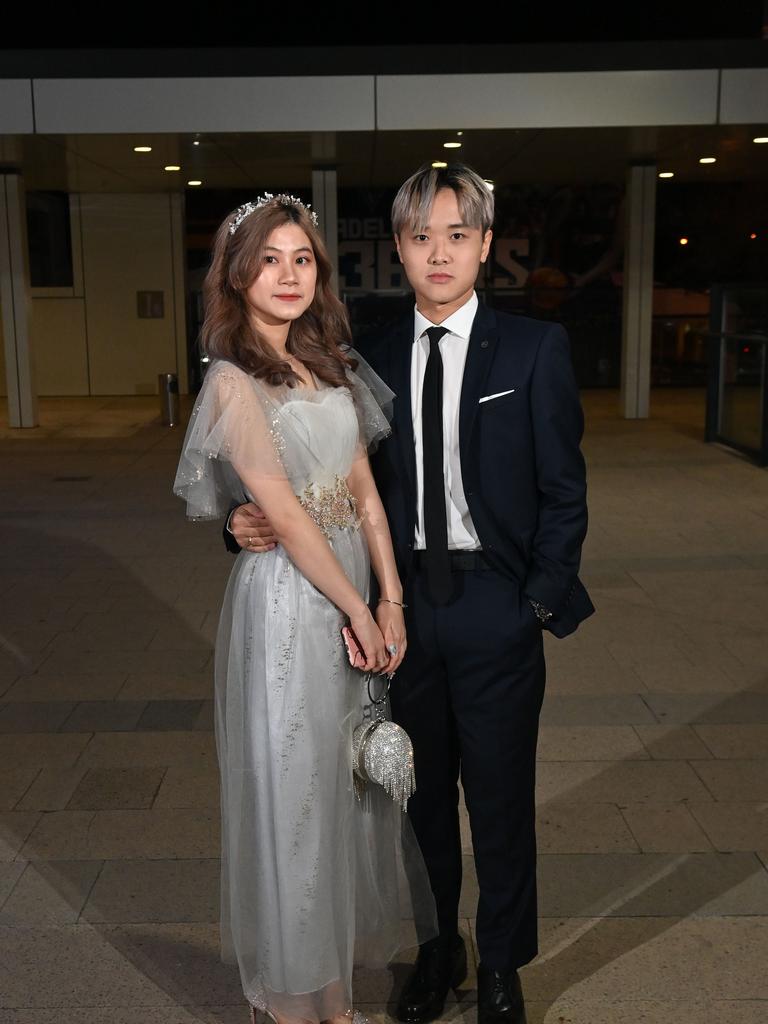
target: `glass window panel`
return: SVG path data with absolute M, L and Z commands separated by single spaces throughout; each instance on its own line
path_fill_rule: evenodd
M 28 241 L 30 270 L 30 282 L 32 287 L 73 287 L 72 251 L 69 206 L 69 198 L 66 192 L 39 192 L 29 191 L 26 196 Z
M 766 346 L 765 342 L 735 338 L 730 338 L 723 341 L 722 356 L 721 399 L 719 433 L 723 439 L 755 451 L 760 449 L 762 444 L 762 415 L 764 367 L 766 355 Z

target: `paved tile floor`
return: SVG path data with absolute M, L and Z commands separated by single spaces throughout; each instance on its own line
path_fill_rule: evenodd
M 0 1021 L 9 1024 L 245 1024 L 246 1015 L 237 973 L 217 959 L 218 789 L 211 712 L 211 654 L 220 598 L 231 564 L 214 525 L 189 525 L 170 489 L 182 432 L 157 425 L 155 399 L 43 400 L 41 428 L 21 433 L 0 425 L 0 603 Z M 539 792 L 541 955 L 523 974 L 531 1024 L 668 1024 L 756 1024 L 768 1015 L 768 473 L 717 447 L 702 445 L 703 400 L 700 391 L 655 394 L 651 421 L 630 423 L 617 418 L 615 392 L 585 393 L 591 520 L 583 573 L 599 612 L 568 640 L 548 642 L 548 689 L 540 743 Z M 356 990 L 362 1008 L 381 1021 L 406 968 L 400 963 L 387 972 L 359 974 Z M 444 1018 L 474 1020 L 474 973 Z M 470 936 L 476 888 L 466 839 L 465 931 Z

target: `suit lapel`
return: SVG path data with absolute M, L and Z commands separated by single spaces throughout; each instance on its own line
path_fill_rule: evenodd
M 399 322 L 393 331 L 390 352 L 390 380 L 387 382 L 395 393 L 394 408 L 394 420 L 402 460 L 410 486 L 415 494 L 415 449 L 411 402 L 411 359 L 413 343 L 413 314 L 411 313 Z
M 497 320 L 493 311 L 480 301 L 472 326 L 462 382 L 459 416 L 459 442 L 462 467 L 467 463 L 468 445 L 478 408 L 478 401 L 482 394 L 494 356 L 498 339 Z M 406 316 L 394 326 L 390 346 L 390 378 L 387 382 L 395 393 L 394 418 L 401 457 L 410 487 L 416 493 L 415 449 L 411 403 L 411 359 L 413 343 L 413 313 Z
M 482 395 L 498 342 L 498 331 L 495 313 L 480 301 L 477 309 L 470 336 L 462 383 L 459 416 L 459 447 L 463 474 L 468 458 L 468 446 L 478 409 L 478 400 Z

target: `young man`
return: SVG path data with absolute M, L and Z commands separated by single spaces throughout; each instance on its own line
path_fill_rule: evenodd
M 399 256 L 415 295 L 415 310 L 399 322 L 357 342 L 357 348 L 395 393 L 393 435 L 381 444 L 371 462 L 391 530 L 404 590 L 408 651 L 392 685 L 392 713 L 412 737 L 418 790 L 408 807 L 425 859 L 438 909 L 440 936 L 423 946 L 399 1000 L 396 1016 L 408 1024 L 423 1024 L 440 1016 L 448 990 L 466 978 L 466 949 L 457 929 L 462 860 L 458 810 L 459 773 L 469 814 L 479 889 L 477 916 L 479 1024 L 524 1024 L 526 1017 L 517 969 L 537 955 L 534 777 L 538 722 L 545 681 L 542 628 L 565 637 L 594 609 L 577 575 L 587 524 L 585 466 L 579 447 L 584 423 L 564 329 L 556 324 L 495 312 L 479 302 L 474 285 L 492 242 L 493 194 L 471 168 L 456 163 L 438 171 L 426 165 L 404 183 L 393 202 L 392 221 Z M 242 506 L 231 515 L 230 530 L 242 545 L 258 551 L 274 542 L 268 525 L 252 506 Z

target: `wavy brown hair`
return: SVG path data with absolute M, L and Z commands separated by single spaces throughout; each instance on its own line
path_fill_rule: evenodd
M 206 355 L 235 363 L 250 374 L 273 385 L 286 384 L 294 388 L 302 379 L 286 361 L 279 358 L 272 347 L 255 329 L 245 292 L 263 270 L 266 247 L 272 231 L 284 223 L 296 223 L 308 236 L 316 260 L 317 276 L 313 300 L 301 316 L 290 324 L 285 348 L 331 387 L 347 385 L 346 366 L 356 370 L 357 360 L 346 355 L 341 346 L 351 344 L 351 331 L 346 308 L 331 288 L 332 268 L 323 240 L 306 208 L 297 204 L 285 205 L 275 198 L 250 213 L 230 235 L 230 226 L 237 212 L 227 215 L 214 238 L 211 264 L 203 285 L 205 316 L 201 333 L 201 346 Z

